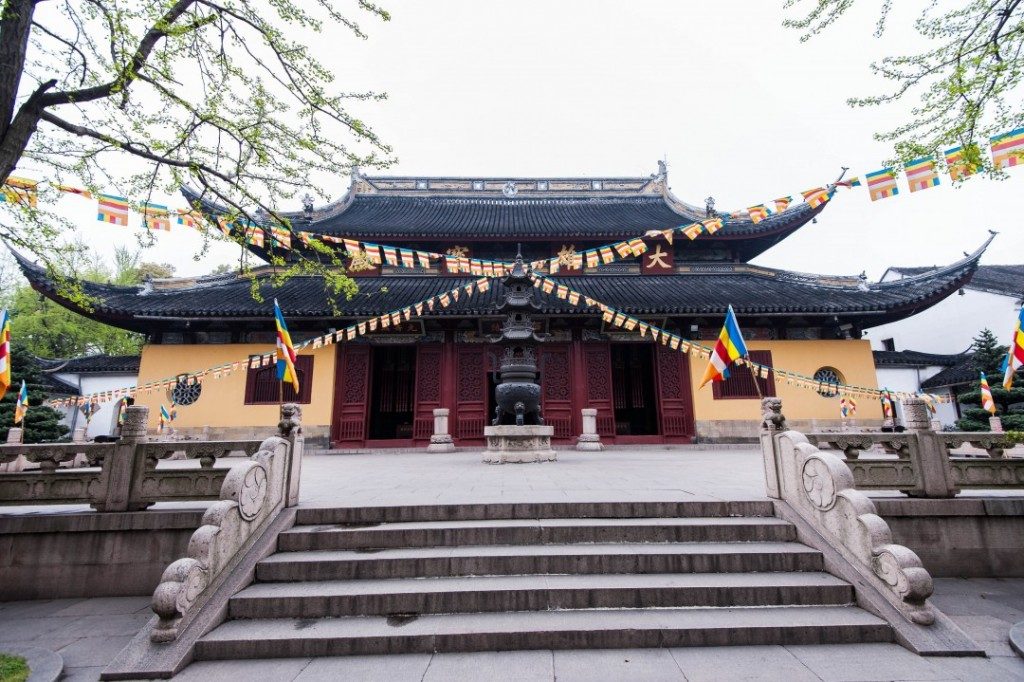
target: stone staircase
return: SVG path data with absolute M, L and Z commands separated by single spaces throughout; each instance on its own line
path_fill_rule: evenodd
M 797 542 L 794 526 L 773 516 L 769 501 L 731 502 L 690 501 L 647 503 L 549 503 L 352 508 L 299 508 L 295 526 L 278 537 L 278 551 L 257 564 L 255 582 L 230 599 L 228 619 L 196 642 L 196 660 L 532 649 L 666 647 L 752 644 L 807 644 L 893 641 L 893 631 L 884 621 L 855 606 L 852 586 L 825 572 L 821 553 Z

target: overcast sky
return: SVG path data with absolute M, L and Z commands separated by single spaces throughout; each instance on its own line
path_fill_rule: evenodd
M 655 172 L 657 159 L 668 158 L 670 188 L 680 199 L 699 204 L 711 194 L 720 210 L 739 209 L 831 181 L 845 164 L 857 175 L 878 169 L 891 151 L 871 134 L 902 122 L 898 109 L 850 109 L 847 97 L 880 93 L 887 85 L 868 70 L 871 60 L 918 42 L 910 24 L 922 2 L 898 2 L 882 40 L 872 37 L 879 0 L 861 0 L 847 18 L 818 38 L 801 45 L 798 31 L 782 28 L 783 0 L 717 0 L 713 2 L 578 0 L 519 0 L 515 2 L 380 0 L 394 19 L 386 24 L 365 16 L 359 21 L 370 39 L 361 41 L 332 26 L 316 42 L 320 58 L 336 71 L 339 90 L 377 89 L 389 92 L 389 100 L 357 110 L 395 150 L 400 162 L 384 174 L 482 176 L 598 176 L 645 175 Z M 976 178 L 955 190 L 944 176 L 942 186 L 910 195 L 902 179 L 900 196 L 872 203 L 865 188 L 841 193 L 820 218 L 755 260 L 760 264 L 799 271 L 879 277 L 887 266 L 947 264 L 983 243 L 989 228 L 1002 232 L 984 258 L 985 263 L 1024 263 L 1024 168 L 1017 168 L 1002 182 Z M 200 238 L 184 228 L 158 237 L 158 246 L 143 258 L 173 263 L 179 274 L 201 274 L 237 258 L 237 248 L 221 244 L 199 262 L 192 260 Z M 61 201 L 81 217 L 81 233 L 104 254 L 116 243 L 131 244 L 138 231 L 96 223 L 90 204 L 71 197 Z M 339 174 L 333 199 L 347 188 L 349 179 Z

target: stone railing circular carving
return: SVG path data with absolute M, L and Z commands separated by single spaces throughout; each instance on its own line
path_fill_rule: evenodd
M 254 519 L 260 512 L 267 497 L 267 473 L 264 466 L 254 463 L 248 465 L 234 468 L 226 476 L 222 489 L 222 498 L 237 502 L 240 516 L 247 521 Z
M 808 499 L 817 509 L 824 511 L 833 508 L 836 498 L 836 489 L 834 481 L 827 465 L 821 458 L 812 456 L 804 462 L 801 473 L 803 489 Z

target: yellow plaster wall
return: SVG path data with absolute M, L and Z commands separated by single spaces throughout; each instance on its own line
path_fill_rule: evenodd
M 224 427 L 276 426 L 280 411 L 276 405 L 244 405 L 246 370 L 240 369 L 218 380 L 208 376 L 204 383 L 200 399 L 194 405 L 177 407 L 177 417 L 173 425 L 180 428 L 211 426 Z M 193 372 L 222 364 L 246 359 L 251 354 L 268 352 L 268 345 L 240 344 L 219 345 L 147 345 L 142 350 L 138 384 L 167 379 L 181 373 Z M 299 355 L 314 355 L 311 403 L 302 405 L 304 425 L 313 426 L 329 426 L 331 422 L 336 351 L 335 345 L 313 350 L 301 351 Z M 169 399 L 165 390 L 154 390 L 151 394 L 140 393 L 137 404 L 149 406 L 150 427 L 157 427 L 160 404 L 169 405 Z
M 782 340 L 778 341 L 746 342 L 749 350 L 767 350 L 771 352 L 773 366 L 810 377 L 819 369 L 826 366 L 837 369 L 847 384 L 871 388 L 877 388 L 877 376 L 869 341 L 864 340 Z M 694 412 L 697 420 L 753 420 L 759 418 L 760 409 L 757 399 L 714 399 L 712 385 L 698 389 L 708 361 L 699 357 L 690 356 L 690 365 L 694 399 Z M 824 398 L 812 389 L 787 384 L 784 378 L 775 376 L 776 395 L 783 400 L 784 413 L 788 419 L 839 419 L 839 398 Z M 869 398 L 857 398 L 857 419 L 882 419 L 880 401 Z M 746 367 L 733 367 L 732 372 L 749 371 Z

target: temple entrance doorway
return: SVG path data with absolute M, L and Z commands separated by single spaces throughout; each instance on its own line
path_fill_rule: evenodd
M 654 368 L 654 348 L 652 344 L 624 343 L 611 345 L 612 387 L 616 436 L 643 436 L 658 435 L 658 423 Z
M 414 408 L 416 377 L 416 348 L 412 346 L 375 346 L 372 348 L 368 439 L 373 440 L 411 440 L 413 436 Z

